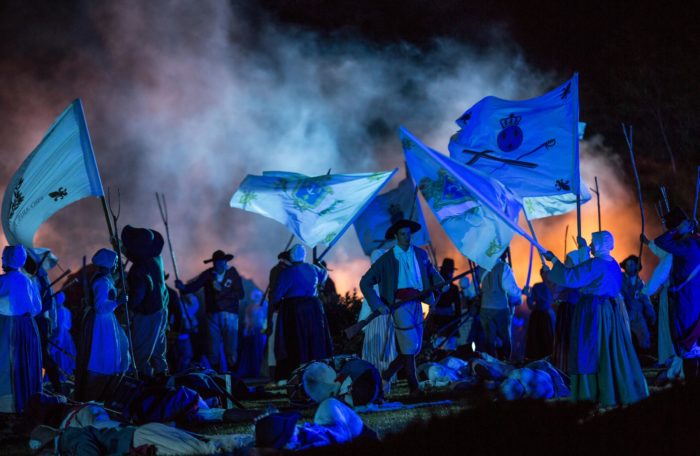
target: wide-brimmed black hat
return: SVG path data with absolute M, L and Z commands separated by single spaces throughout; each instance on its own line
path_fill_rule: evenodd
M 222 251 L 223 250 L 218 250 L 213 253 L 211 258 L 203 261 L 206 265 L 206 263 L 210 263 L 221 260 L 230 261 L 234 258 L 234 254 L 228 254 Z
M 256 447 L 282 449 L 289 441 L 293 435 L 297 423 L 301 416 L 299 412 L 278 413 L 280 412 L 267 415 L 255 420 L 255 443 Z
M 452 273 L 455 269 L 455 264 L 453 259 L 451 258 L 444 258 L 442 263 L 440 267 L 440 271 L 452 271 Z
M 421 229 L 421 225 L 414 221 L 405 219 L 401 219 L 392 224 L 386 232 L 385 237 L 386 240 L 392 240 L 398 230 L 407 227 L 411 229 L 411 233 L 415 233 Z
M 122 229 L 121 238 L 125 252 L 128 257 L 138 256 L 139 257 L 155 257 L 161 254 L 164 244 L 164 238 L 158 231 L 145 228 L 137 228 L 127 225 Z
M 668 230 L 671 230 L 677 227 L 684 221 L 688 219 L 687 215 L 681 208 L 677 206 L 673 206 L 669 212 L 662 217 L 662 221 Z
M 637 263 L 638 267 L 638 271 L 642 271 L 642 265 L 638 256 L 633 254 L 631 254 L 619 263 L 620 267 L 626 270 L 626 266 L 625 266 L 628 261 L 634 261 Z

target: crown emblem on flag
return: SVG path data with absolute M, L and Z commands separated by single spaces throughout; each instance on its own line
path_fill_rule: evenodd
M 295 188 L 291 194 L 295 205 L 300 211 L 311 210 L 318 208 L 328 195 L 332 194 L 333 190 L 327 183 L 331 176 L 319 176 L 310 178 L 302 179 L 297 183 Z
M 497 144 L 500 150 L 504 152 L 511 152 L 517 149 L 522 144 L 524 137 L 523 132 L 519 126 L 522 117 L 511 113 L 508 117 L 500 119 L 500 123 L 503 129 L 497 134 Z
M 502 128 L 505 129 L 509 127 L 517 127 L 521 120 L 521 116 L 516 116 L 515 114 L 511 113 L 508 117 L 500 119 L 500 123 Z

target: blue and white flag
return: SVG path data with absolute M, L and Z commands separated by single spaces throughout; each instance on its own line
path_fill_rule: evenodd
M 491 270 L 508 246 L 515 231 L 535 243 L 517 224 L 520 211 L 522 207 L 520 198 L 498 181 L 471 167 L 462 164 L 425 146 L 405 129 L 401 128 L 400 135 L 406 159 L 411 175 L 448 236 L 461 253 L 487 270 Z
M 456 122 L 461 129 L 451 139 L 449 145 L 450 155 L 453 159 L 476 168 L 501 182 L 522 198 L 525 211 L 529 219 L 541 218 L 565 213 L 576 208 L 576 193 L 579 188 L 582 203 L 590 200 L 591 196 L 580 177 L 578 143 L 582 127 L 579 123 L 578 74 L 559 87 L 539 97 L 521 101 L 505 100 L 490 96 L 481 100 L 463 114 Z
M 311 177 L 296 173 L 278 172 L 265 172 L 262 176 L 248 175 L 230 200 L 230 206 L 259 214 L 277 221 L 288 227 L 298 238 L 311 247 L 321 244 L 332 246 L 342 235 L 372 199 L 398 170 L 389 172 L 327 175 Z
M 394 242 L 385 240 L 385 233 L 392 224 L 392 220 L 401 219 L 408 219 L 416 222 L 423 228 L 411 236 L 412 243 L 416 245 L 427 245 L 430 239 L 417 195 L 417 190 L 412 180 L 408 177 L 399 183 L 398 187 L 375 197 L 363 212 L 356 218 L 354 225 L 359 241 L 365 254 L 369 255 L 376 249 L 389 247 Z
M 20 244 L 32 248 L 34 235 L 44 221 L 56 212 L 74 202 L 89 196 L 100 197 L 104 194 L 80 100 L 75 100 L 59 117 L 49 129 L 40 143 L 21 165 L 11 180 L 5 192 L 2 207 L 2 219 L 4 234 L 9 244 Z

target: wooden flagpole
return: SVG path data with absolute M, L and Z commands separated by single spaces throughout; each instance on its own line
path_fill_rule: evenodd
M 121 241 L 117 233 L 113 236 L 113 241 L 116 245 L 118 269 L 120 280 L 120 286 L 123 297 L 127 297 L 126 284 L 126 280 L 124 270 L 124 265 L 122 259 Z M 128 305 L 125 305 L 125 309 L 124 311 L 126 323 L 126 330 L 131 358 L 131 363 L 136 379 L 139 379 L 138 371 L 136 367 L 133 346 L 133 341 L 131 333 L 131 323 L 129 313 Z M 109 210 L 112 216 L 114 227 L 114 232 L 118 233 L 118 226 L 117 224 L 121 209 L 120 194 L 119 189 L 117 189 L 118 208 L 116 212 L 112 210 L 111 199 L 110 197 Z M 108 187 L 108 199 L 110 196 L 110 191 Z
M 697 171 L 696 184 L 695 193 L 695 197 L 693 207 L 693 219 L 696 223 L 697 225 L 697 213 L 698 201 L 700 194 L 700 166 L 698 166 Z
M 645 229 L 645 223 L 643 203 L 640 179 L 638 173 L 633 148 L 633 127 L 631 124 L 628 130 L 623 122 L 622 125 L 623 132 L 629 151 L 633 170 L 635 177 L 640 210 L 641 222 L 641 234 L 644 235 Z M 640 239 L 639 256 L 640 265 L 641 263 L 644 243 Z
M 597 176 L 594 177 L 595 183 L 595 189 L 591 188 L 590 189 L 596 196 L 597 207 L 598 223 L 598 231 L 602 231 L 601 216 L 600 195 L 599 187 L 598 185 Z

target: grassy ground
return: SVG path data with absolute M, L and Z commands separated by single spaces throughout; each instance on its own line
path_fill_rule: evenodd
M 406 383 L 401 381 L 392 388 L 392 394 L 387 398 L 387 402 L 401 402 L 412 405 L 416 408 L 360 414 L 364 422 L 378 433 L 382 439 L 399 434 L 410 426 L 422 423 L 427 423 L 434 419 L 460 415 L 475 407 L 488 407 L 493 396 L 491 392 L 482 390 L 465 394 L 456 394 L 444 389 L 436 389 L 428 392 L 425 397 L 417 399 L 409 397 Z M 16 419 L 9 415 L 0 415 L 0 454 L 30 454 L 27 444 L 28 437 L 13 431 Z M 283 388 L 265 388 L 267 397 L 263 399 L 242 401 L 245 407 L 252 410 L 264 410 L 271 406 L 283 411 L 292 408 Z M 222 423 L 199 426 L 194 431 L 205 434 L 238 434 L 253 433 L 253 424 L 249 422 L 240 424 Z M 314 407 L 301 409 L 302 421 L 313 421 Z M 657 372 L 652 370 L 645 370 L 650 385 Z M 651 388 L 652 392 L 659 392 L 659 389 Z
M 407 410 L 396 410 L 380 411 L 360 414 L 364 422 L 382 437 L 391 433 L 398 433 L 411 423 L 422 421 L 427 421 L 434 417 L 447 416 L 464 410 L 470 407 L 472 400 L 463 395 L 456 395 L 444 390 L 434 390 L 423 398 L 417 399 L 408 397 L 408 389 L 405 381 L 401 381 L 392 388 L 392 392 L 385 402 L 402 402 L 415 407 Z M 252 401 L 242 401 L 246 407 L 252 409 L 264 409 L 269 406 L 282 410 L 289 409 L 290 404 L 282 388 L 267 388 L 267 392 L 276 397 Z M 252 424 L 217 424 L 201 428 L 197 431 L 205 433 L 239 433 L 252 432 Z M 300 409 L 302 417 L 301 422 L 313 420 L 315 407 Z M 450 401 L 449 405 L 444 403 Z

